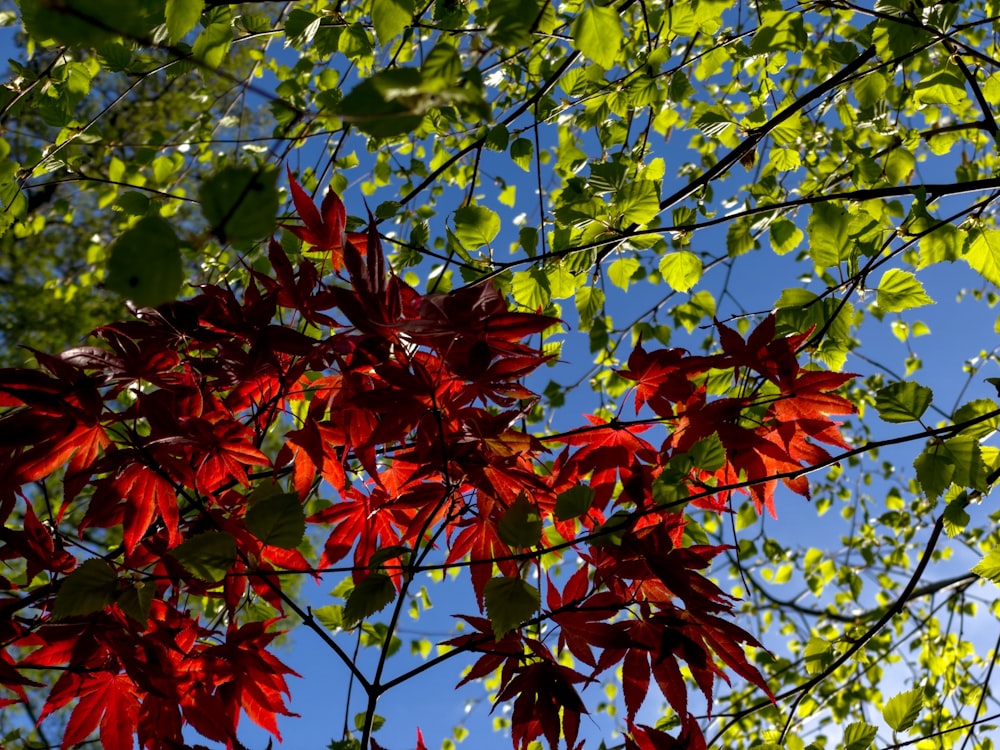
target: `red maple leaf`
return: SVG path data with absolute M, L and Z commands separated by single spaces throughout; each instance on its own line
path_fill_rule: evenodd
M 295 179 L 289 166 L 287 170 L 290 189 L 297 213 L 306 226 L 282 225 L 303 241 L 323 251 L 329 252 L 333 270 L 338 272 L 343 266 L 343 255 L 345 243 L 352 239 L 357 242 L 365 235 L 346 232 L 346 208 L 337 193 L 332 190 L 328 190 L 322 201 L 321 207 L 317 209 L 311 198 Z

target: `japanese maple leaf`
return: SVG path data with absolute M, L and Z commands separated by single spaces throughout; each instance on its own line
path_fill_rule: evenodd
M 102 671 L 98 671 L 80 675 L 70 672 L 64 673 L 56 683 L 40 716 L 41 721 L 52 711 L 78 696 L 79 701 L 72 711 L 64 732 L 61 746 L 62 750 L 84 743 L 93 732 L 98 729 L 102 747 L 106 750 L 133 750 L 139 707 L 139 694 L 132 680 L 128 675 Z
M 217 692 L 231 713 L 231 731 L 235 734 L 238 712 L 241 707 L 253 722 L 281 740 L 276 721 L 276 715 L 298 716 L 287 709 L 284 698 L 290 694 L 284 675 L 300 676 L 267 651 L 266 647 L 279 633 L 266 630 L 274 621 L 248 623 L 240 627 L 230 626 L 225 643 L 205 649 L 204 656 L 214 680 L 219 686 Z
M 631 465 L 635 459 L 649 463 L 655 463 L 657 452 L 652 445 L 636 435 L 650 429 L 650 424 L 628 424 L 616 421 L 606 421 L 593 415 L 584 415 L 593 427 L 579 429 L 554 439 L 578 448 L 569 460 L 578 465 L 581 477 L 590 474 L 590 485 L 597 492 L 592 507 L 602 511 L 613 493 L 620 470 Z
M 25 562 L 25 582 L 29 585 L 39 572 L 44 571 L 67 573 L 76 566 L 76 559 L 60 547 L 56 548 L 55 540 L 49 528 L 38 519 L 30 503 L 26 503 L 22 530 L 0 526 L 0 560 L 9 560 L 21 557 Z
M 391 504 L 392 499 L 384 488 L 375 486 L 368 495 L 352 487 L 347 489 L 343 495 L 344 499 L 314 514 L 307 519 L 309 523 L 328 525 L 332 530 L 324 545 L 324 549 L 318 567 L 325 567 L 342 559 L 354 548 L 355 580 L 365 576 L 369 559 L 379 547 L 387 547 L 400 543 L 400 529 L 405 527 L 410 512 L 395 508 Z
M 798 372 L 795 378 L 782 383 L 782 396 L 776 399 L 773 405 L 775 416 L 781 422 L 795 421 L 812 426 L 810 434 L 827 442 L 846 448 L 850 447 L 839 435 L 818 427 L 821 423 L 832 427 L 837 424 L 827 417 L 832 414 L 854 414 L 857 408 L 847 399 L 833 392 L 858 375 L 851 373 L 840 373 L 818 370 L 803 370 Z
M 622 377 L 636 382 L 634 400 L 636 415 L 646 403 L 658 416 L 673 417 L 673 403 L 686 401 L 698 388 L 692 381 L 693 377 L 705 371 L 706 358 L 690 356 L 686 350 L 675 348 L 647 352 L 639 341 L 628 360 L 628 369 L 617 371 Z
M 306 226 L 282 225 L 303 241 L 319 249 L 330 253 L 331 263 L 334 271 L 340 270 L 344 266 L 343 258 L 344 246 L 350 238 L 358 241 L 363 239 L 364 235 L 359 233 L 347 233 L 346 228 L 346 208 L 337 193 L 332 190 L 328 190 L 318 210 L 310 197 L 294 178 L 289 167 L 288 170 L 289 185 L 296 211 Z
M 726 357 L 726 362 L 723 366 L 753 369 L 775 384 L 795 377 L 800 369 L 796 354 L 799 344 L 811 334 L 811 330 L 803 334 L 785 337 L 776 337 L 776 317 L 772 312 L 751 333 L 745 341 L 735 330 L 717 322 L 720 344 Z
M 706 743 L 700 728 L 692 716 L 688 715 L 682 725 L 681 732 L 676 738 L 661 730 L 646 725 L 629 723 L 628 732 L 625 736 L 625 750 L 706 750 Z
M 513 699 L 514 703 L 511 719 L 511 732 L 515 747 L 519 750 L 525 750 L 532 741 L 543 733 L 551 749 L 558 748 L 561 737 L 565 738 L 566 748 L 574 748 L 579 729 L 580 715 L 588 713 L 575 687 L 577 684 L 589 682 L 588 678 L 572 669 L 557 663 L 550 651 L 537 641 L 528 638 L 528 644 L 537 660 L 526 664 L 506 665 L 503 671 L 504 684 L 498 694 L 495 705 Z

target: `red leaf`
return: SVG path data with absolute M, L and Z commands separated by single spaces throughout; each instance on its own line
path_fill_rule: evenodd
M 68 721 L 62 741 L 63 750 L 84 742 L 91 733 L 99 727 L 102 747 L 106 750 L 132 750 L 138 715 L 139 702 L 133 681 L 126 675 L 97 672 L 87 676 L 77 693 L 80 698 Z

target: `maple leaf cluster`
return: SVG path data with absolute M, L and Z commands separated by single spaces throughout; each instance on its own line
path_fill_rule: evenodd
M 733 672 L 768 691 L 743 648 L 760 644 L 729 620 L 731 601 L 703 572 L 724 547 L 684 546 L 685 502 L 723 509 L 726 487 L 741 487 L 771 512 L 778 477 L 799 494 L 809 491 L 800 469 L 830 458 L 816 442 L 845 445 L 829 415 L 850 412 L 849 402 L 832 393 L 850 377 L 802 369 L 795 353 L 803 337 L 779 337 L 769 317 L 746 340 L 720 325 L 721 352 L 710 356 L 635 348 L 622 375 L 634 382 L 634 406 L 653 415 L 630 423 L 592 418 L 590 426 L 544 439 L 525 432 L 523 406 L 533 398 L 523 379 L 549 358 L 524 340 L 559 323 L 539 313 L 512 311 L 496 286 L 485 282 L 448 293 L 419 293 L 388 270 L 374 221 L 365 233 L 346 232 L 346 209 L 333 192 L 317 208 L 290 174 L 291 195 L 302 223 L 288 228 L 311 248 L 294 265 L 278 242 L 268 245 L 273 275 L 256 270 L 242 289 L 207 285 L 195 296 L 95 330 L 93 343 L 54 356 L 36 352 L 39 369 L 0 370 L 0 544 L 0 681 L 6 703 L 30 700 L 29 691 L 46 690 L 40 720 L 65 707 L 69 712 L 63 749 L 97 734 L 107 750 L 182 748 L 184 726 L 236 750 L 242 714 L 279 738 L 277 716 L 288 716 L 289 668 L 268 650 L 281 620 L 298 609 L 282 581 L 342 565 L 354 584 L 342 612 L 348 629 L 401 602 L 414 576 L 431 563 L 468 567 L 478 613 L 463 617 L 474 631 L 448 641 L 453 653 L 476 657 L 463 682 L 499 673 L 498 702 L 513 700 L 512 739 L 518 749 L 543 736 L 550 746 L 580 747 L 581 691 L 615 666 L 623 666 L 628 748 L 639 750 L 705 746 L 688 703 L 684 666 L 710 706 L 714 681 Z M 636 723 L 652 679 L 676 713 L 680 734 Z M 542 566 L 543 553 L 572 551 L 578 567 L 567 578 Z M 741 395 L 710 396 L 709 387 L 718 372 L 731 373 Z M 275 615 L 261 622 L 246 614 L 253 599 L 269 603 Z M 655 422 L 669 434 L 659 449 L 640 436 Z

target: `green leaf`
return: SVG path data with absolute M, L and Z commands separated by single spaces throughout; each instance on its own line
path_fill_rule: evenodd
M 993 548 L 984 556 L 982 560 L 971 569 L 971 572 L 996 583 L 1000 583 L 1000 546 Z
M 425 85 L 434 88 L 448 86 L 455 82 L 462 75 L 462 63 L 461 58 L 456 48 L 445 42 L 440 42 L 425 56 L 421 69 Z M 504 145 L 501 149 L 506 147 L 506 140 Z
M 464 206 L 456 211 L 453 217 L 455 228 L 455 235 L 466 249 L 473 250 L 485 245 L 489 245 L 500 231 L 500 218 L 495 212 L 488 208 L 479 206 Z
M 627 224 L 645 225 L 654 219 L 660 212 L 658 184 L 651 180 L 638 180 L 625 184 L 615 195 L 613 205 L 616 210 L 621 212 L 623 221 Z
M 883 421 L 894 423 L 900 423 L 919 420 L 929 406 L 933 398 L 933 393 L 931 389 L 911 381 L 894 383 L 879 390 L 876 395 L 875 407 Z
M 357 85 L 338 105 L 337 114 L 370 135 L 383 138 L 409 133 L 418 128 L 431 104 L 430 93 L 424 89 L 424 82 L 420 71 L 412 68 L 397 68 L 381 71 Z
M 824 269 L 837 266 L 848 248 L 848 236 L 850 217 L 844 209 L 839 206 L 828 203 L 820 203 L 813 206 L 807 225 L 807 231 L 809 238 L 809 254 L 818 268 Z
M 172 42 L 179 42 L 196 26 L 204 9 L 204 0 L 166 0 L 165 15 L 167 29 Z
M 502 541 L 515 548 L 528 548 L 537 545 L 541 539 L 542 527 L 541 515 L 536 505 L 531 502 L 522 494 L 504 512 L 497 526 L 498 535 Z
M 694 286 L 700 279 L 703 272 L 703 264 L 700 258 L 693 253 L 686 251 L 678 251 L 663 255 L 659 262 L 659 270 L 663 278 L 670 287 L 679 292 L 686 292 Z
M 412 22 L 415 8 L 414 0 L 373 0 L 371 16 L 374 27 L 380 43 L 384 45 L 397 36 Z
M 370 574 L 359 582 L 349 594 L 344 608 L 343 621 L 345 628 L 353 628 L 371 615 L 381 610 L 395 599 L 396 591 L 391 579 L 387 574 L 379 572 Z
M 256 169 L 246 166 L 229 166 L 221 169 L 204 182 L 199 193 L 203 214 L 217 235 L 225 242 L 255 241 L 271 235 L 276 227 L 280 198 L 277 188 L 277 169 L 269 166 Z
M 918 482 L 921 488 L 928 498 L 937 499 L 949 487 L 953 479 L 955 471 L 954 460 L 936 445 L 927 447 L 915 460 L 914 465 Z
M 997 403 L 991 399 L 976 399 L 960 406 L 952 416 L 952 422 L 957 424 L 978 419 L 977 423 L 962 427 L 962 435 L 981 439 L 995 432 L 1000 426 L 1000 418 L 995 414 L 998 408 Z M 986 378 L 987 382 L 993 378 Z
M 230 534 L 220 531 L 208 531 L 193 537 L 171 550 L 170 554 L 194 576 L 205 581 L 215 583 L 222 581 L 236 561 L 236 546 L 234 538 Z
M 590 509 L 596 493 L 593 488 L 587 485 L 576 485 L 558 494 L 556 498 L 554 515 L 557 520 L 564 521 L 579 517 L 587 513 Z
M 576 292 L 574 299 L 579 318 L 578 327 L 580 331 L 589 331 L 595 319 L 599 317 L 604 306 L 605 298 L 604 291 L 597 287 L 584 286 Z
M 178 240 L 171 226 L 165 221 L 157 217 L 147 217 L 141 219 L 132 227 L 124 232 L 112 246 L 107 268 L 106 286 L 141 307 L 151 307 L 175 299 L 183 282 L 183 269 Z
M 364 729 L 367 718 L 366 712 L 360 712 L 355 715 L 354 720 L 355 729 L 358 731 L 364 731 Z M 382 727 L 385 722 L 385 718 L 376 714 L 372 718 L 372 725 L 371 730 L 376 731 Z
M 497 124 L 488 131 L 484 145 L 489 149 L 495 151 L 505 151 L 509 144 L 509 132 L 506 126 L 502 124 Z
M 619 258 L 612 263 L 608 268 L 608 279 L 615 285 L 623 290 L 627 291 L 635 274 L 640 269 L 640 262 L 634 258 Z
M 510 143 L 510 155 L 513 161 L 524 171 L 529 171 L 533 157 L 534 151 L 533 143 L 527 138 L 519 138 Z
M 866 750 L 873 742 L 877 734 L 877 727 L 863 722 L 856 722 L 848 725 L 844 728 L 843 745 L 844 750 Z
M 814 636 L 810 638 L 803 651 L 803 656 L 807 674 L 814 675 L 823 672 L 833 661 L 834 656 L 830 642 L 826 639 Z
M 157 20 L 147 12 L 152 9 L 162 13 L 162 5 L 156 8 L 157 3 L 148 3 L 144 6 L 145 0 L 117 0 L 113 3 L 106 0 L 24 0 L 20 3 L 23 22 L 28 33 L 38 41 L 55 40 L 66 45 L 98 46 L 113 39 L 118 34 L 143 38 L 148 35 L 154 26 L 163 19 L 162 14 Z
M 945 69 L 921 78 L 916 84 L 914 91 L 914 100 L 919 103 L 926 104 L 942 104 L 952 108 L 961 107 L 966 100 L 965 82 L 961 74 L 952 65 Z
M 726 464 L 727 457 L 725 448 L 717 432 L 696 442 L 692 447 L 689 454 L 696 467 L 709 472 L 715 472 Z
M 251 505 L 245 516 L 245 522 L 248 529 L 254 536 L 265 544 L 286 549 L 295 549 L 302 541 L 305 531 L 305 513 L 296 493 L 280 493 L 263 499 Z
M 315 14 L 298 8 L 289 11 L 284 28 L 287 44 L 299 50 L 312 42 L 321 25 L 321 17 Z
M 124 588 L 119 590 L 116 599 L 117 605 L 124 613 L 143 626 L 147 624 L 150 610 L 156 591 L 155 583 L 138 580 L 136 581 L 121 581 L 118 586 L 124 584 Z
M 880 310 L 884 312 L 898 312 L 932 303 L 934 302 L 925 292 L 922 284 L 912 273 L 896 269 L 889 269 L 883 275 L 877 287 L 877 303 Z
M 192 54 L 210 68 L 217 68 L 221 65 L 229 50 L 232 43 L 233 35 L 229 21 L 211 23 L 204 28 L 195 41 Z
M 532 26 L 539 15 L 540 6 L 536 0 L 489 0 L 487 5 L 490 22 L 490 38 L 498 45 L 519 47 L 531 44 L 531 34 Z
M 622 45 L 623 35 L 620 18 L 612 7 L 604 6 L 589 6 L 582 11 L 573 22 L 571 32 L 573 46 L 591 61 L 606 69 L 612 67 Z
M 88 615 L 102 610 L 114 602 L 117 594 L 118 579 L 114 570 L 103 560 L 91 559 L 82 563 L 64 579 L 55 600 L 53 618 L 59 620 L 71 617 Z
M 955 467 L 953 482 L 962 487 L 967 487 L 985 492 L 988 489 L 986 485 L 986 470 L 979 442 L 975 437 L 960 435 L 945 441 L 942 448 L 953 460 Z
M 519 626 L 536 612 L 540 604 L 540 596 L 537 588 L 522 579 L 504 577 L 489 580 L 485 587 L 485 603 L 488 617 L 492 625 L 495 637 L 497 641 Z
M 514 273 L 511 284 L 511 295 L 518 304 L 530 310 L 538 310 L 544 308 L 552 300 L 548 284 L 548 279 L 543 270 L 537 267 L 533 267 L 526 271 Z
M 992 284 L 1000 287 L 1000 230 L 992 229 L 981 229 L 968 234 L 964 252 L 962 256 L 966 263 Z
M 944 525 L 944 529 L 949 537 L 954 537 L 966 530 L 971 519 L 966 510 L 969 501 L 967 494 L 963 491 L 946 505 L 943 515 Z
M 397 201 L 393 201 L 384 201 L 377 206 L 374 213 L 375 217 L 379 219 L 386 219 L 394 217 L 401 210 L 401 204 Z
M 780 218 L 774 221 L 769 228 L 769 237 L 772 250 L 778 255 L 783 255 L 795 249 L 803 241 L 804 233 L 791 220 Z
M 919 689 L 914 689 L 896 695 L 887 702 L 883 710 L 883 718 L 893 731 L 906 731 L 914 724 L 919 715 L 923 705 L 923 692 Z
M 801 167 L 801 158 L 798 152 L 790 148 L 779 148 L 771 149 L 768 159 L 769 164 L 779 171 L 791 171 Z
M 313 617 L 324 627 L 333 633 L 336 633 L 344 629 L 344 608 L 340 605 L 325 605 L 311 610 Z

